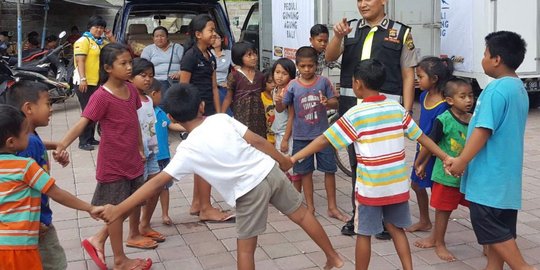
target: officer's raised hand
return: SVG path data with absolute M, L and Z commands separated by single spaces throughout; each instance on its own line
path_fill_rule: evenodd
M 343 18 L 340 22 L 336 23 L 333 28 L 334 32 L 334 35 L 339 38 L 342 38 L 347 35 L 352 31 L 352 29 L 347 22 L 347 18 Z

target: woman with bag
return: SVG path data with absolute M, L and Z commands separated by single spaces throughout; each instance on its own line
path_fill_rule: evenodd
M 180 76 L 180 65 L 182 57 L 184 53 L 184 49 L 182 45 L 170 42 L 168 36 L 168 30 L 162 26 L 158 26 L 153 31 L 153 38 L 154 44 L 148 46 L 144 48 L 141 54 L 141 58 L 145 58 L 154 64 L 155 70 L 154 78 L 158 80 L 162 85 L 162 99 L 166 98 L 166 93 L 168 89 L 173 83 L 177 83 Z

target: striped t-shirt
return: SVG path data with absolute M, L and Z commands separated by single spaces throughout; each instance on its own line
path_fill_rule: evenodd
M 55 182 L 33 159 L 20 157 L 10 154 L 0 154 L 0 250 L 16 250 L 37 249 L 40 223 L 40 215 L 41 193 L 46 193 Z
M 377 206 L 394 204 L 404 202 L 409 199 L 409 186 L 407 170 L 405 162 L 404 136 L 414 141 L 421 136 L 422 132 L 404 108 L 395 101 L 387 100 L 385 96 L 380 95 L 366 98 L 359 104 L 349 110 L 323 134 L 336 149 L 342 148 L 354 142 L 357 162 L 356 172 L 357 176 L 355 188 L 356 199 L 358 203 L 366 205 Z

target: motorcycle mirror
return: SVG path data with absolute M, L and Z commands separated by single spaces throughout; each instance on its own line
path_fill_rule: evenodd
M 61 39 L 66 36 L 66 31 L 63 31 L 57 36 Z

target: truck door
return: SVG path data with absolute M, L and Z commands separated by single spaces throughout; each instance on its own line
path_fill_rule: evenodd
M 259 3 L 253 4 L 248 13 L 241 29 L 241 33 L 239 41 L 247 41 L 253 43 L 260 53 L 259 42 L 259 18 L 260 20 L 259 13 Z
M 387 11 L 391 18 L 401 22 L 411 27 L 415 46 L 417 49 L 420 57 L 431 55 L 438 56 L 440 53 L 440 30 L 441 26 L 440 9 L 440 1 L 426 0 L 392 0 L 388 2 Z

